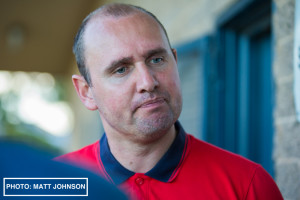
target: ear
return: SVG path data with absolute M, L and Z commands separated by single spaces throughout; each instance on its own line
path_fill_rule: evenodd
M 87 109 L 91 110 L 95 110 L 98 108 L 94 99 L 93 96 L 92 92 L 90 87 L 84 78 L 85 77 L 83 77 L 79 75 L 73 75 L 72 77 L 72 81 L 78 95 L 80 99 Z
M 173 48 L 171 49 L 176 62 L 177 64 L 177 53 L 176 49 Z

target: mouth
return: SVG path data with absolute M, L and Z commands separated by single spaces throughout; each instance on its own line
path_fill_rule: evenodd
M 138 107 L 143 108 L 145 108 L 150 107 L 157 106 L 165 102 L 166 101 L 162 98 L 158 98 L 156 99 L 150 100 L 143 103 Z
M 140 108 L 147 109 L 153 109 L 158 107 L 164 104 L 167 101 L 164 98 L 160 97 L 159 98 L 151 99 L 144 101 L 140 103 L 136 106 L 134 110 L 136 110 Z

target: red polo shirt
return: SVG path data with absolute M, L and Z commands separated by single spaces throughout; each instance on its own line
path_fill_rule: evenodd
M 245 200 L 264 199 L 273 199 L 271 200 L 283 199 L 277 186 L 268 173 L 259 165 L 237 155 L 226 151 L 195 138 L 191 135 L 185 133 L 178 121 L 175 124 L 178 134 L 170 148 L 153 169 L 148 172 L 143 174 L 130 171 L 122 166 L 114 157 L 110 151 L 108 144 L 106 135 L 104 134 L 100 141 L 85 147 L 77 151 L 56 158 L 56 160 L 72 163 L 96 172 L 125 191 L 132 199 L 211 199 L 241 199 Z

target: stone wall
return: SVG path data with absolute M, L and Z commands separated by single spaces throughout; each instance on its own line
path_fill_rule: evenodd
M 275 90 L 276 106 L 274 111 L 275 131 L 274 137 L 275 141 L 275 149 L 274 153 L 276 181 L 285 199 L 290 200 L 295 199 L 300 199 L 300 124 L 296 119 L 293 88 L 294 79 L 293 70 L 293 53 L 294 31 L 294 18 L 295 0 L 273 0 L 273 22 L 274 44 L 274 58 L 273 69 L 275 84 Z

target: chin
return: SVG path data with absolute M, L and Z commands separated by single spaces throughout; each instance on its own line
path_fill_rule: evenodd
M 138 133 L 138 137 L 141 139 L 153 141 L 158 139 L 167 133 L 169 129 L 173 126 L 176 120 L 173 116 L 173 115 L 168 114 L 170 115 L 154 118 L 156 119 L 150 119 L 136 120 L 136 124 Z

